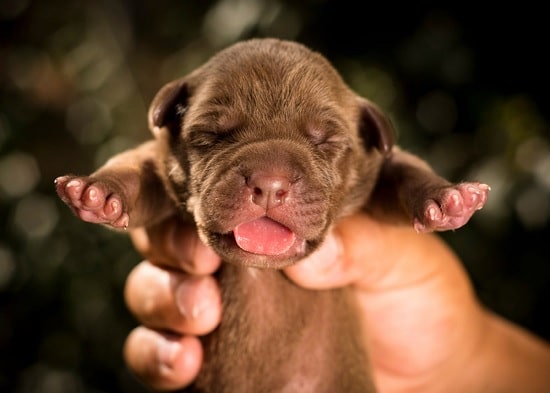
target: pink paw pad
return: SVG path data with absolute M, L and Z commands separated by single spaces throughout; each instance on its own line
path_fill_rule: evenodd
M 71 209 L 78 217 L 84 221 L 92 223 L 107 224 L 115 228 L 126 229 L 129 224 L 129 216 L 125 211 L 123 203 L 119 196 L 110 191 L 108 186 L 101 182 L 82 177 L 65 176 L 55 179 L 57 193 L 60 197 Z
M 413 223 L 414 229 L 419 232 L 442 231 L 456 229 L 466 224 L 476 211 L 481 209 L 487 200 L 490 189 L 488 185 L 480 183 L 462 183 L 455 186 L 444 189 L 437 198 L 428 199 L 424 206 L 424 212 L 422 217 L 416 217 Z

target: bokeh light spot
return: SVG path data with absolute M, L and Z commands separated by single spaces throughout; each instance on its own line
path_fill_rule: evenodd
M 32 191 L 40 179 L 40 174 L 38 166 L 34 157 L 28 154 L 20 152 L 15 152 L 6 156 L 0 160 L 0 190 L 9 197 L 20 197 Z

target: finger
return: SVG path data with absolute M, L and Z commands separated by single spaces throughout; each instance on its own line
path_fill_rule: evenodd
M 124 348 L 124 356 L 127 364 L 134 374 L 147 385 L 157 390 L 169 390 L 180 389 L 191 383 L 197 376 L 201 366 L 203 357 L 202 347 L 197 337 L 191 336 L 178 336 L 153 330 L 143 327 L 138 327 L 131 332 L 126 341 Z
M 371 219 L 366 215 L 358 215 L 340 220 L 337 226 L 328 234 L 326 239 L 317 251 L 298 263 L 285 269 L 286 274 L 299 285 L 313 289 L 325 289 L 345 286 L 360 281 L 366 272 L 364 261 L 368 253 L 373 254 L 374 249 L 382 247 L 380 243 L 380 224 Z
M 308 288 L 321 289 L 339 287 L 350 284 L 366 286 L 378 284 L 398 264 L 405 260 L 409 260 L 407 248 L 412 247 L 415 255 L 421 254 L 419 242 L 433 244 L 433 238 L 429 235 L 420 235 L 416 233 L 408 226 L 399 226 L 382 223 L 365 214 L 358 214 L 340 220 L 317 251 L 303 260 L 285 270 L 286 274 L 298 284 Z M 400 266 L 400 269 L 405 272 L 409 268 Z M 412 280 L 417 275 L 413 274 L 409 276 Z M 411 269 L 415 269 L 414 264 L 409 264 Z M 429 249 L 425 247 L 425 254 L 429 253 Z
M 142 262 L 133 269 L 126 282 L 125 295 L 127 306 L 140 322 L 149 327 L 159 329 L 166 329 L 182 333 L 202 335 L 210 332 L 219 324 L 221 317 L 221 294 L 216 280 L 211 276 L 190 276 L 180 272 L 166 269 L 147 262 Z
M 219 268 L 221 260 L 217 254 L 210 248 L 201 242 L 196 232 L 196 228 L 191 224 L 184 222 L 179 216 L 172 216 L 160 223 L 147 227 L 138 228 L 131 231 L 131 237 L 137 250 L 148 259 L 154 263 L 182 269 L 187 272 L 192 274 L 199 275 L 211 274 Z
M 350 268 L 344 264 L 343 253 L 341 240 L 338 234 L 333 231 L 327 237 L 318 250 L 300 262 L 285 269 L 286 275 L 301 286 L 313 289 L 325 289 L 347 285 L 352 279 Z

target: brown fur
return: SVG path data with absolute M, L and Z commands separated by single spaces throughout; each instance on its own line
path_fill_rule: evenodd
M 351 91 L 324 57 L 296 43 L 267 39 L 246 41 L 222 51 L 193 73 L 162 88 L 152 102 L 148 123 L 157 139 L 117 156 L 89 177 L 64 176 L 57 181 L 58 194 L 83 220 L 121 227 L 150 224 L 178 210 L 196 223 L 200 237 L 223 257 L 226 262 L 219 273 L 224 309 L 223 321 L 217 330 L 204 338 L 205 362 L 198 379 L 187 391 L 213 393 L 240 392 L 375 392 L 353 302 L 347 290 L 311 291 L 295 286 L 277 269 L 292 264 L 315 250 L 338 219 L 364 208 L 379 218 L 414 224 L 418 231 L 451 229 L 463 225 L 486 200 L 487 187 L 470 182 L 455 186 L 434 174 L 427 164 L 393 146 L 393 132 L 388 120 L 374 104 Z M 232 230 L 241 223 L 266 216 L 292 230 L 297 239 L 288 250 L 273 256 L 247 252 L 236 245 Z M 92 189 L 104 199 L 104 206 L 92 206 L 88 193 Z M 281 191 L 276 198 L 267 191 Z M 268 184 L 264 190 L 255 183 Z

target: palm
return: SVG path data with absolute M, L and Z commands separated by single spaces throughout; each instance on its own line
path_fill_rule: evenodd
M 363 240 L 361 248 L 352 248 L 356 251 L 351 258 L 362 258 L 364 269 L 354 286 L 365 329 L 365 335 L 370 352 L 375 378 L 382 392 L 412 391 L 410 387 L 422 381 L 431 387 L 437 386 L 433 380 L 428 383 L 431 374 L 436 381 L 442 369 L 448 371 L 453 370 L 452 365 L 471 353 L 479 335 L 480 307 L 476 300 L 467 277 L 458 260 L 446 246 L 434 235 L 420 235 L 407 228 L 385 228 L 380 231 L 380 238 L 371 237 L 372 241 L 389 242 L 387 247 L 376 244 L 371 249 Z M 354 218 L 353 225 L 345 226 L 342 230 L 353 232 L 360 237 L 361 220 Z M 419 252 L 418 236 L 423 236 L 423 250 Z M 377 255 L 377 250 L 385 250 L 387 254 Z M 420 391 L 426 392 L 425 386 L 417 386 Z

